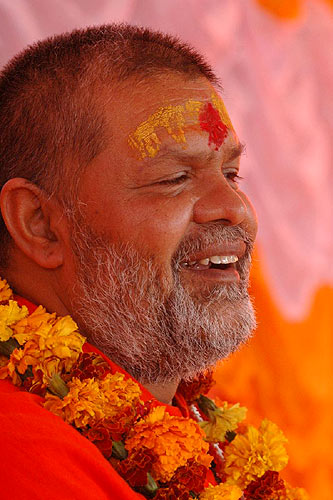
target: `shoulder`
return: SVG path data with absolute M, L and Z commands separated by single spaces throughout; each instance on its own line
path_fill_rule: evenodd
M 42 407 L 40 397 L 20 390 L 7 381 L 0 381 L 0 436 L 3 462 L 0 471 L 0 481 L 3 500 L 18 498 L 22 500 L 34 499 L 89 500 L 97 499 L 101 500 L 108 499 L 131 500 L 143 498 L 132 490 L 115 471 L 93 444 L 79 434 L 76 430 Z

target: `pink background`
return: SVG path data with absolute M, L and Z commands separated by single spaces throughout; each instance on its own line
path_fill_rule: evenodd
M 272 16 L 250 0 L 98 0 L 0 0 L 0 66 L 25 46 L 41 38 L 78 27 L 115 21 L 127 21 L 141 24 L 179 35 L 199 49 L 213 64 L 222 80 L 225 89 L 224 98 L 239 136 L 247 145 L 247 155 L 243 160 L 244 186 L 256 206 L 260 223 L 259 246 L 262 264 L 274 298 L 285 316 L 291 320 L 299 320 L 306 315 L 317 287 L 323 284 L 333 284 L 333 177 L 332 173 L 333 117 L 333 60 L 332 56 L 333 36 L 331 10 L 319 2 L 306 2 L 302 17 L 294 21 L 282 21 Z

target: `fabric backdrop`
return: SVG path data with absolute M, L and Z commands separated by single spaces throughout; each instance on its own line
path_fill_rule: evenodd
M 225 101 L 239 136 L 247 144 L 247 154 L 243 161 L 244 190 L 250 195 L 257 209 L 260 227 L 254 269 L 252 275 L 252 290 L 258 314 L 258 331 L 250 344 L 222 364 L 217 371 L 218 382 L 214 393 L 233 401 L 239 401 L 250 408 L 249 416 L 256 421 L 266 415 L 282 427 L 289 438 L 290 465 L 285 476 L 294 484 L 306 487 L 314 500 L 329 500 L 333 496 L 329 477 L 331 460 L 332 428 L 330 421 L 332 406 L 331 367 L 332 349 L 330 334 L 333 329 L 333 170 L 332 166 L 333 130 L 333 59 L 332 55 L 333 39 L 332 0 L 181 0 L 14 0 L 0 0 L 0 65 L 28 44 L 44 37 L 78 27 L 115 21 L 126 21 L 145 25 L 178 35 L 198 48 L 213 64 L 223 83 Z

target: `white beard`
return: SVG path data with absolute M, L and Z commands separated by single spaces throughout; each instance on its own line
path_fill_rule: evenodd
M 226 357 L 248 339 L 255 326 L 254 311 L 247 291 L 251 244 L 242 228 L 222 227 L 216 223 L 209 224 L 201 230 L 200 236 L 190 238 L 181 244 L 172 262 L 174 284 L 170 293 L 163 290 L 162 271 L 150 256 L 140 254 L 128 244 L 112 244 L 103 236 L 94 234 L 81 220 L 75 219 L 73 223 L 73 249 L 77 257 L 77 278 L 75 299 L 73 303 L 73 315 L 82 331 L 94 345 L 143 384 L 165 383 L 180 378 L 187 380 Z M 179 264 L 191 250 L 198 250 L 213 242 L 230 241 L 240 238 L 246 240 L 248 248 L 246 256 L 239 262 L 238 269 L 241 279 L 239 284 L 217 285 L 206 294 L 192 297 L 181 283 L 180 276 L 181 270 Z

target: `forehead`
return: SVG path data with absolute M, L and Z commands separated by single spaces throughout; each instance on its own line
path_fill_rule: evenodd
M 208 132 L 215 141 L 213 145 L 220 147 L 229 129 L 233 130 L 231 122 L 222 100 L 214 87 L 204 78 L 190 80 L 176 74 L 167 74 L 163 76 L 138 81 L 127 81 L 117 93 L 117 99 L 111 104 L 112 110 L 109 114 L 110 124 L 114 147 L 119 148 L 138 160 L 155 157 L 164 146 L 169 143 L 173 145 L 177 144 L 184 149 L 187 147 L 186 134 L 190 131 Z M 215 136 L 220 134 L 220 138 Z

